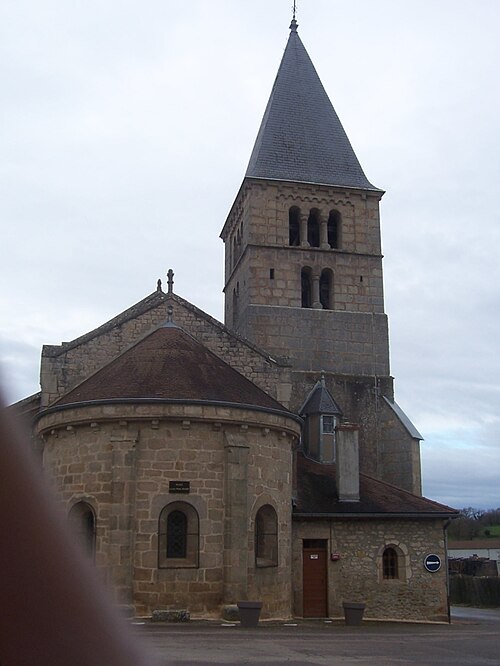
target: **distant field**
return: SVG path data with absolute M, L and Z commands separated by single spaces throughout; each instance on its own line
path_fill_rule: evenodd
M 482 538 L 490 536 L 491 537 L 500 537 L 500 525 L 495 525 L 493 526 L 489 526 L 481 530 L 480 535 Z M 489 534 L 486 533 L 489 532 Z

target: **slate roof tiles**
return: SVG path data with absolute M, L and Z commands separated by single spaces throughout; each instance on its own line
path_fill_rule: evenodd
M 295 29 L 292 29 L 268 103 L 247 169 L 246 177 L 303 182 L 349 187 L 378 191 L 367 179 L 338 117 L 321 82 L 312 62 Z

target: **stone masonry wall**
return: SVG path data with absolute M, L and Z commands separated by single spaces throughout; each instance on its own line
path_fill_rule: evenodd
M 42 408 L 49 405 L 62 395 L 108 363 L 167 320 L 167 305 L 172 304 L 174 321 L 234 368 L 283 403 L 289 399 L 290 389 L 289 370 L 274 363 L 264 354 L 230 333 L 225 327 L 178 297 L 158 293 L 149 308 L 132 308 L 129 316 L 122 317 L 121 321 L 107 325 L 71 343 L 64 343 L 60 346 L 46 346 L 43 351 L 41 368 Z
M 389 376 L 389 355 L 387 317 L 381 314 L 356 313 L 294 308 L 279 308 L 260 305 L 249 307 L 245 314 L 245 328 L 252 333 L 252 341 L 279 357 L 287 355 L 295 370 L 310 371 L 318 371 L 325 370 L 336 374 Z
M 383 479 L 388 482 L 404 488 L 415 494 L 420 495 L 422 491 L 420 455 L 420 441 L 410 435 L 394 412 L 386 403 L 382 400 L 380 414 L 380 442 L 379 453 L 381 466 L 383 470 Z
M 322 269 L 330 269 L 333 273 L 332 308 L 342 310 L 383 313 L 383 290 L 379 215 L 378 204 L 381 193 L 366 193 L 310 184 L 246 180 L 237 197 L 222 234 L 226 249 L 225 276 L 225 321 L 231 325 L 233 321 L 233 292 L 238 283 L 241 289 L 239 308 L 245 308 L 250 304 L 261 304 L 300 307 L 301 295 L 300 268 L 309 267 L 318 279 Z M 304 226 L 311 209 L 318 211 L 320 220 L 325 223 L 331 210 L 337 211 L 341 217 L 338 247 L 331 248 L 323 236 L 319 247 L 310 247 L 307 241 L 291 248 L 289 242 L 289 211 L 292 206 L 300 208 Z M 239 330 L 252 339 L 250 332 L 239 326 Z
M 379 520 L 373 519 L 349 521 L 294 521 L 293 528 L 294 609 L 297 615 L 302 615 L 302 539 L 325 539 L 328 543 L 328 553 L 339 553 L 341 558 L 337 561 L 328 561 L 328 613 L 330 617 L 342 617 L 342 601 L 366 603 L 365 617 L 382 619 L 402 619 L 418 621 L 447 621 L 446 555 L 443 534 L 443 520 Z M 384 580 L 382 576 L 382 552 L 385 546 L 393 545 L 403 553 L 400 579 Z M 424 557 L 431 553 L 439 555 L 443 563 L 440 572 L 428 573 L 423 566 Z
M 134 603 L 137 614 L 149 614 L 157 608 L 186 609 L 199 616 L 218 614 L 224 602 L 224 548 L 248 550 L 248 569 L 240 572 L 248 581 L 248 595 L 258 595 L 264 602 L 264 616 L 287 617 L 291 614 L 291 509 L 291 446 L 299 435 L 299 425 L 287 417 L 231 408 L 172 405 L 109 406 L 66 409 L 49 413 L 38 422 L 45 441 L 44 467 L 67 511 L 76 501 L 83 500 L 93 506 L 96 516 L 96 566 L 113 591 L 116 603 Z M 199 566 L 184 568 L 158 568 L 158 522 L 161 511 L 169 502 L 187 502 L 196 509 L 199 517 Z M 227 544 L 224 538 L 226 520 L 224 442 L 228 432 L 248 446 L 247 514 L 243 527 L 248 542 Z M 270 573 L 255 571 L 254 546 L 254 521 L 257 510 L 263 503 L 271 503 L 277 512 L 282 543 L 279 566 Z M 190 494 L 169 493 L 169 481 L 190 481 Z

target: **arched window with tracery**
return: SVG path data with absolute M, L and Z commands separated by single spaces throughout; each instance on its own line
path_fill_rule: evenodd
M 332 295 L 333 277 L 331 269 L 324 269 L 321 274 L 320 279 L 319 287 L 320 291 L 320 301 L 323 309 L 333 309 L 333 293 Z
M 329 247 L 338 249 L 340 246 L 341 217 L 340 213 L 335 210 L 330 211 L 327 223 L 327 230 L 328 244 L 331 246 Z
M 289 246 L 300 246 L 300 209 L 296 206 L 292 206 L 289 210 Z
M 308 242 L 311 247 L 320 247 L 320 217 L 318 209 L 313 208 L 315 209 L 311 209 L 308 219 L 307 226 L 307 237 Z
M 199 517 L 193 506 L 186 502 L 174 502 L 165 506 L 162 510 L 159 517 L 158 546 L 158 568 L 192 568 L 198 566 L 199 543 Z
M 301 271 L 301 307 L 306 308 L 312 308 L 312 280 L 311 269 L 308 267 L 304 267 Z
M 272 567 L 278 565 L 278 523 L 276 511 L 270 504 L 266 504 L 259 509 L 255 518 L 255 562 L 257 567 Z
M 89 558 L 93 560 L 95 556 L 96 523 L 94 510 L 90 504 L 84 501 L 79 501 L 71 507 L 68 516 L 70 527 L 76 536 L 84 552 Z

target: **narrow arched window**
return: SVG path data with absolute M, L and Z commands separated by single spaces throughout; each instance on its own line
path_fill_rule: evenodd
M 289 211 L 289 246 L 300 246 L 300 209 L 296 206 L 292 206 Z
M 309 215 L 307 225 L 307 237 L 308 242 L 311 247 L 320 247 L 320 230 L 319 211 L 316 209 L 312 209 Z
M 158 568 L 175 568 L 198 567 L 199 537 L 199 517 L 193 506 L 186 502 L 174 502 L 165 506 L 161 512 L 159 518 L 158 545 Z
M 187 516 L 181 511 L 177 510 L 170 513 L 167 520 L 167 558 L 185 558 L 187 550 Z
M 324 269 L 321 274 L 319 287 L 320 291 L 320 301 L 323 309 L 333 309 L 332 296 L 332 273 L 330 269 Z
M 278 565 L 278 524 L 276 510 L 268 504 L 261 507 L 256 514 L 255 523 L 255 561 L 257 567 L 270 567 Z
M 93 509 L 87 502 L 81 501 L 72 506 L 69 512 L 68 517 L 71 528 L 76 535 L 77 539 L 86 555 L 93 560 L 95 555 L 95 514 Z
M 301 306 L 304 308 L 308 308 L 312 307 L 312 283 L 311 272 L 310 268 L 303 268 L 301 272 Z
M 331 248 L 340 248 L 340 235 L 341 217 L 339 211 L 332 210 L 329 214 L 327 225 L 327 229 L 328 243 Z
M 398 555 L 394 547 L 386 547 L 383 552 L 382 559 L 383 579 L 396 579 L 399 577 L 398 572 Z

